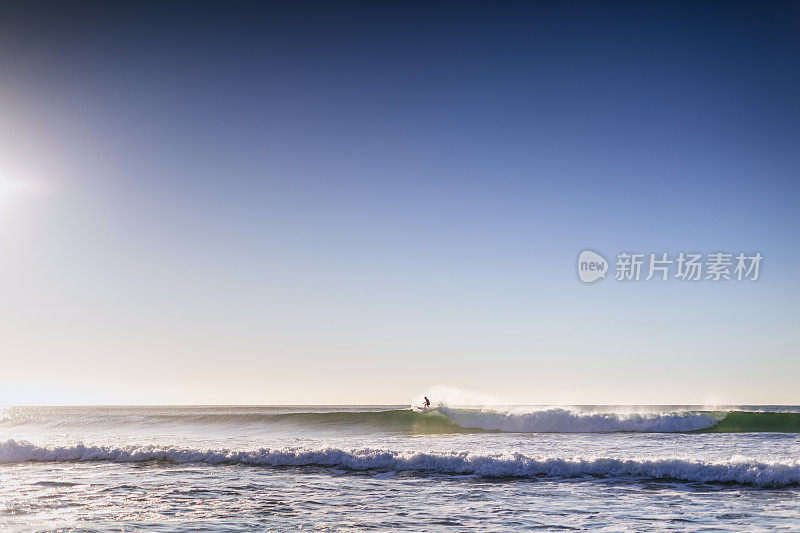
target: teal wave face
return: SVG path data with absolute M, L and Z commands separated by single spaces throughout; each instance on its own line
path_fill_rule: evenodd
M 482 430 L 462 427 L 438 411 L 418 412 L 411 409 L 294 411 L 282 412 L 267 408 L 227 408 L 223 409 L 211 408 L 156 408 L 139 410 L 132 408 L 101 410 L 96 409 L 18 408 L 0 419 L 0 427 L 31 427 L 52 430 L 88 429 L 101 430 L 123 428 L 145 429 L 170 427 L 183 428 L 224 428 L 239 427 L 243 430 L 277 428 L 319 428 L 333 431 L 362 428 L 372 431 L 417 434 L 478 432 Z
M 759 412 L 731 411 L 723 414 L 725 415 L 718 423 L 711 427 L 699 431 L 705 433 L 736 433 L 759 432 L 792 433 L 800 433 L 800 413 L 776 412 Z
M 333 426 L 365 426 L 393 431 L 399 431 L 417 434 L 438 433 L 455 433 L 481 431 L 480 429 L 464 428 L 443 414 L 437 411 L 419 412 L 409 409 L 399 409 L 395 410 L 354 412 L 296 413 L 290 413 L 270 416 L 270 421 L 278 423 L 303 425 L 308 426 L 326 425 Z

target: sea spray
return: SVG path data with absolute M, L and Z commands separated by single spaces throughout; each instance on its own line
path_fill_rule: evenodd
M 509 432 L 595 433 L 602 432 L 686 432 L 706 429 L 715 425 L 718 421 L 715 417 L 707 413 L 583 413 L 561 408 L 554 408 L 524 411 L 519 409 L 502 411 L 486 410 L 462 410 L 445 407 L 440 407 L 436 410 L 446 416 L 460 427 Z

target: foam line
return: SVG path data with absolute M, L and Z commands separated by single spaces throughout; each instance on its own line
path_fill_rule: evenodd
M 773 462 L 734 460 L 723 462 L 707 462 L 674 458 L 651 460 L 608 458 L 533 458 L 518 454 L 481 454 L 465 452 L 437 453 L 404 452 L 368 449 L 346 450 L 336 448 L 314 449 L 291 448 L 283 449 L 261 449 L 249 451 L 209 450 L 155 446 L 104 447 L 80 445 L 65 447 L 41 447 L 30 443 L 8 440 L 0 444 L 0 463 L 45 462 L 82 462 L 103 461 L 119 463 L 136 463 L 156 461 L 171 463 L 193 463 L 209 465 L 292 466 L 300 467 L 309 466 L 344 468 L 358 471 L 371 470 L 389 472 L 461 474 L 491 477 L 554 478 L 595 477 L 669 479 L 687 482 L 724 482 L 769 487 L 800 485 L 800 462 Z

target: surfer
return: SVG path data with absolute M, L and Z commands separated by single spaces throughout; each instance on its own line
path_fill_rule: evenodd
M 426 397 L 428 396 L 424 396 L 424 399 L 423 408 L 427 409 L 430 408 L 431 402 L 430 404 L 430 400 Z

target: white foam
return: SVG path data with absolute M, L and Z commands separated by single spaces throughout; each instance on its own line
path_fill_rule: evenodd
M 620 432 L 624 431 L 637 432 L 684 432 L 710 428 L 719 421 L 708 414 L 692 413 L 583 413 L 562 408 L 553 408 L 531 411 L 491 411 L 463 410 L 440 406 L 437 410 L 463 428 L 493 430 L 512 432 L 548 432 L 571 433 Z
M 42 447 L 29 443 L 10 440 L 0 443 L 0 464 L 36 461 L 59 462 L 102 461 L 123 463 L 157 461 L 176 463 L 197 463 L 211 465 L 238 464 L 257 466 L 315 466 L 345 468 L 355 470 L 373 470 L 424 473 L 466 474 L 494 477 L 553 477 L 557 478 L 590 476 L 642 478 L 668 478 L 689 482 L 727 482 L 774 487 L 800 484 L 800 462 L 767 462 L 733 458 L 726 462 L 707 462 L 674 458 L 653 460 L 608 458 L 534 458 L 516 454 L 481 454 L 465 452 L 435 453 L 404 452 L 366 449 L 344 450 L 335 448 L 315 449 L 292 448 L 280 449 L 261 449 L 248 451 L 210 450 L 149 446 L 105 447 L 80 445 L 63 447 Z

